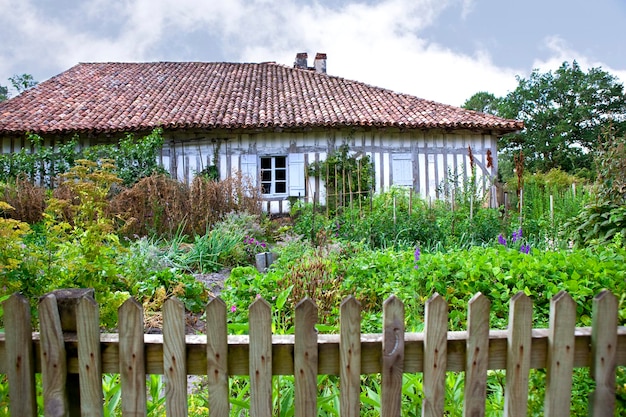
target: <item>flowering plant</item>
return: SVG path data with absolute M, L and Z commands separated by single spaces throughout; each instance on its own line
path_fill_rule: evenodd
M 531 249 L 530 245 L 527 243 L 523 243 L 523 233 L 522 228 L 517 229 L 519 230 L 513 231 L 511 236 L 510 245 L 519 244 L 519 251 L 525 254 L 529 254 Z M 507 240 L 502 233 L 498 237 L 498 243 L 503 246 L 507 247 Z

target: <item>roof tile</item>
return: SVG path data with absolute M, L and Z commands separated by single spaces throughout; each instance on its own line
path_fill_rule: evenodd
M 166 128 L 273 128 L 341 126 L 381 126 L 415 128 L 454 128 L 495 129 L 505 132 L 523 128 L 523 123 L 435 102 L 342 78 L 272 63 L 231 63 L 159 62 L 155 63 L 82 63 L 5 102 L 0 103 L 0 133 L 59 133 L 81 131 L 105 132 L 143 130 L 160 126 Z

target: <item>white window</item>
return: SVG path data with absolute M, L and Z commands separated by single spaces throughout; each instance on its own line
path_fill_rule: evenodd
M 267 195 L 274 195 L 287 194 L 287 156 L 262 156 L 260 159 L 261 170 L 260 168 L 262 194 Z

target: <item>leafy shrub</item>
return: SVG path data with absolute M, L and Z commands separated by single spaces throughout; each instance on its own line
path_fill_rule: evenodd
M 121 180 L 122 184 L 128 187 L 136 183 L 142 178 L 157 174 L 165 174 L 164 169 L 158 164 L 158 160 L 163 144 L 162 129 L 157 128 L 141 139 L 136 139 L 134 134 L 128 133 L 116 144 L 99 145 L 88 147 L 83 150 L 84 158 L 93 161 L 97 161 L 103 159 L 111 159 L 117 167 L 115 173 Z
M 30 231 L 28 224 L 17 220 L 0 217 L 0 285 L 7 294 L 21 290 L 22 285 L 19 279 L 19 274 L 14 273 L 21 268 L 24 259 L 27 255 L 24 250 L 25 246 L 24 242 L 24 238 Z M 0 214 L 10 213 L 13 209 L 7 202 L 0 201 Z
M 24 176 L 33 183 L 37 182 L 50 187 L 54 185 L 54 181 L 57 176 L 66 172 L 74 165 L 74 161 L 80 157 L 76 150 L 78 142 L 76 137 L 65 143 L 49 146 L 44 146 L 44 140 L 41 136 L 33 134 L 27 134 L 26 139 L 27 145 L 18 151 L 4 154 L 0 154 L 0 182 L 10 182 L 20 177 Z
M 598 176 L 594 186 L 596 198 L 588 203 L 575 218 L 571 219 L 565 226 L 570 238 L 578 245 L 587 245 L 597 243 L 605 243 L 611 240 L 617 234 L 626 239 L 626 136 L 617 137 L 608 131 L 595 156 L 595 163 Z

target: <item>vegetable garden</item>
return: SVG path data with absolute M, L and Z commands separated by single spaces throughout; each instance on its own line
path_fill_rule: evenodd
M 109 330 L 117 326 L 118 308 L 131 296 L 145 308 L 145 327 L 160 327 L 165 300 L 175 297 L 184 303 L 189 331 L 201 320 L 206 303 L 217 295 L 226 303 L 229 335 L 249 334 L 247 307 L 260 296 L 272 306 L 272 327 L 274 334 L 293 334 L 295 305 L 306 296 L 318 303 L 320 333 L 338 333 L 340 301 L 351 294 L 361 303 L 362 333 L 381 333 L 383 301 L 393 294 L 403 301 L 406 309 L 405 326 L 408 332 L 423 332 L 424 304 L 436 292 L 448 302 L 450 330 L 466 329 L 467 301 L 479 291 L 491 301 L 490 328 L 506 329 L 510 299 L 520 290 L 533 300 L 534 327 L 549 327 L 550 298 L 565 289 L 576 303 L 577 326 L 591 326 L 591 299 L 604 288 L 613 292 L 619 299 L 618 324 L 626 322 L 626 270 L 626 219 L 624 167 L 624 138 L 615 138 L 597 158 L 598 181 L 592 184 L 558 171 L 524 176 L 522 203 L 513 196 L 510 208 L 490 209 L 469 202 L 481 201 L 481 196 L 468 197 L 467 192 L 455 192 L 455 201 L 425 202 L 401 187 L 373 195 L 367 204 L 326 209 L 296 202 L 290 218 L 272 219 L 260 212 L 260 197 L 246 178 L 236 177 L 220 182 L 198 176 L 190 187 L 179 183 L 158 172 L 153 152 L 160 146 L 158 131 L 136 145 L 83 154 L 61 147 L 62 154 L 46 154 L 44 162 L 27 153 L 0 160 L 5 175 L 0 190 L 0 283 L 3 300 L 18 291 L 31 300 L 59 288 L 94 288 L 102 329 Z M 585 369 L 574 371 L 571 415 L 587 414 L 587 395 L 595 384 Z M 504 405 L 504 371 L 489 371 L 487 415 L 501 415 Z M 378 415 L 380 375 L 362 376 L 361 402 L 363 415 Z M 240 415 L 249 409 L 250 378 L 230 378 L 231 415 Z M 545 373 L 538 369 L 530 373 L 529 415 L 542 415 Z M 331 405 L 339 387 L 330 375 L 319 378 L 320 396 L 319 415 L 338 415 L 339 410 Z M 119 415 L 119 375 L 105 374 L 103 386 L 107 415 Z M 164 415 L 163 380 L 156 376 L 149 378 L 149 415 Z M 280 415 L 293 415 L 293 403 L 288 400 L 295 387 L 289 377 L 274 377 L 281 394 L 272 400 L 281 404 Z M 405 376 L 402 415 L 415 415 L 409 393 L 419 394 L 420 374 Z M 188 398 L 190 416 L 205 413 L 208 402 L 200 379 Z M 463 387 L 458 373 L 446 374 L 446 398 L 463 398 Z M 620 366 L 616 396 L 618 410 L 626 410 L 626 375 Z M 277 260 L 264 272 L 253 267 L 256 253 L 273 252 Z M 35 184 L 51 172 L 40 173 L 41 167 L 54 168 L 54 191 Z M 197 278 L 219 272 L 227 275 L 222 285 L 208 286 Z M 6 377 L 0 387 L 0 413 L 8 413 Z M 508 190 L 511 196 L 518 195 L 516 179 Z M 33 325 L 38 326 L 37 308 L 32 304 Z M 446 411 L 448 415 L 461 415 L 452 404 Z

